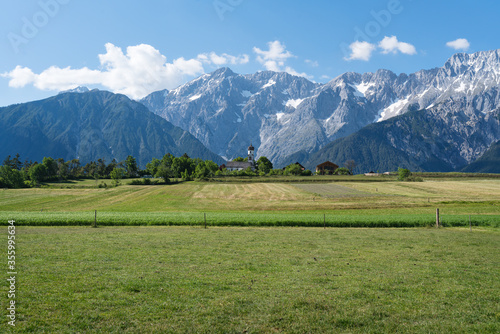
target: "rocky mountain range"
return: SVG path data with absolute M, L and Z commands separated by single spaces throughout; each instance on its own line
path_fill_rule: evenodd
M 319 84 L 291 74 L 266 71 L 246 75 L 236 74 L 226 67 L 204 75 L 175 89 L 155 92 L 138 102 L 118 94 L 79 87 L 47 99 L 0 108 L 0 157 L 20 153 L 23 159 L 41 160 L 45 156 L 68 159 L 79 158 L 83 162 L 104 158 L 108 162 L 113 159 L 122 160 L 132 154 L 142 167 L 154 157 L 160 158 L 167 152 L 178 156 L 184 154 L 220 163 L 245 154 L 250 143 L 256 148 L 256 157 L 267 156 L 278 168 L 297 161 L 312 169 L 319 163 L 329 160 L 341 166 L 348 160 L 354 160 L 358 166 L 356 172 L 396 170 L 399 166 L 424 171 L 493 171 L 500 138 L 500 50 L 470 54 L 460 53 L 451 57 L 443 67 L 406 74 L 397 75 L 387 70 L 380 70 L 374 73 L 345 73 L 325 84 Z
M 469 171 L 476 171 L 472 164 L 468 165 L 467 158 L 471 152 L 463 148 L 480 147 L 489 147 L 490 135 L 500 136 L 499 115 L 498 111 L 492 113 L 490 118 L 474 114 L 472 116 L 461 110 L 449 112 L 439 108 L 409 111 L 401 115 L 393 117 L 387 120 L 371 124 L 348 136 L 336 140 L 328 144 L 317 152 L 302 157 L 305 166 L 313 169 L 317 161 L 341 161 L 354 160 L 357 165 L 355 172 L 359 173 L 371 171 L 393 171 L 400 167 L 408 168 L 413 171 L 444 172 L 459 170 L 466 165 L 470 167 Z M 482 172 L 500 172 L 500 168 L 493 168 L 492 164 L 488 164 L 489 169 Z M 461 124 L 470 117 L 475 119 L 473 125 Z M 488 154 L 484 153 L 476 162 Z
M 402 118 L 390 126 L 399 128 L 397 137 L 388 138 L 390 144 L 396 151 L 421 158 L 413 165 L 421 170 L 451 169 L 460 168 L 478 159 L 492 144 L 500 139 L 498 110 L 500 106 L 500 49 L 472 54 L 459 53 L 451 57 L 443 67 L 406 74 L 397 75 L 387 70 L 380 70 L 374 73 L 346 73 L 325 84 L 317 84 L 306 79 L 288 74 L 267 71 L 246 75 L 237 74 L 224 67 L 210 74 L 206 74 L 171 91 L 166 90 L 153 93 L 140 101 L 153 112 L 192 134 L 212 151 L 228 159 L 244 154 L 250 142 L 256 149 L 256 156 L 266 156 L 277 166 L 285 165 L 299 158 L 311 160 L 314 154 L 333 141 L 353 134 L 368 125 L 383 122 L 412 111 L 420 111 L 419 121 L 427 122 L 426 132 L 413 137 L 407 132 L 424 130 L 412 127 Z M 412 141 L 416 138 L 428 139 L 429 147 Z M 339 164 L 344 164 L 341 157 L 329 156 Z M 436 139 L 443 143 L 432 145 L 431 141 Z M 390 165 L 385 167 L 393 169 L 398 166 Z M 323 161 L 310 161 L 311 165 Z
M 218 163 L 224 162 L 221 158 L 208 150 L 193 136 L 188 132 L 151 113 L 144 105 L 131 100 L 126 96 L 103 91 L 80 89 L 74 92 L 63 93 L 47 99 L 0 108 L 0 156 L 5 157 L 19 153 L 21 158 L 40 162 L 47 156 L 69 160 L 78 158 L 82 164 L 102 158 L 108 163 L 115 159 L 119 162 L 125 160 L 128 155 L 134 156 L 142 169 L 153 157 L 161 159 L 165 153 L 170 153 L 179 156 L 185 153 L 194 158 L 210 159 Z

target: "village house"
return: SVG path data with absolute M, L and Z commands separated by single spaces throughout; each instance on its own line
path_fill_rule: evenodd
M 339 168 L 339 166 L 329 161 L 324 162 L 316 166 L 316 173 L 322 175 L 334 174 L 335 170 Z
M 386 175 L 390 175 L 390 172 L 379 173 L 377 172 L 371 171 L 367 173 L 364 173 L 365 176 L 377 176 Z
M 250 167 L 253 170 L 255 170 L 254 149 L 254 148 L 251 144 L 248 148 L 248 161 L 230 161 L 226 162 L 225 167 L 228 171 L 233 171 L 244 170 Z
M 305 169 L 305 167 L 298 162 L 294 163 L 299 166 L 303 172 Z M 285 168 L 287 167 L 283 167 L 283 170 L 287 169 Z M 291 165 L 293 165 L 292 163 Z

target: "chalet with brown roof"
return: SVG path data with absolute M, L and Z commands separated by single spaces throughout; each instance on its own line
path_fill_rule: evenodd
M 329 161 L 324 162 L 316 166 L 316 173 L 322 175 L 334 174 L 335 170 L 339 168 L 339 166 Z

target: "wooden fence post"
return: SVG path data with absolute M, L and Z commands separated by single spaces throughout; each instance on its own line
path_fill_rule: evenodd
M 439 208 L 437 208 L 436 211 L 436 227 L 439 228 L 439 220 L 440 222 L 439 217 Z
M 96 228 L 97 228 L 97 210 L 95 210 L 94 220 L 94 224 L 93 227 Z
M 204 225 L 205 223 L 204 228 L 206 229 L 207 228 L 206 213 L 204 213 Z
M 326 229 L 326 214 L 324 214 L 324 229 Z
M 469 221 L 470 231 L 472 231 L 471 216 L 470 214 L 469 216 Z

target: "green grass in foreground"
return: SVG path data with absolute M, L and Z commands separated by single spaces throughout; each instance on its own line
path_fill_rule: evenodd
M 0 332 L 69 333 L 153 333 L 416 333 L 500 333 L 500 234 L 497 230 L 439 229 L 358 229 L 270 228 L 129 227 L 18 227 L 16 236 L 18 281 L 17 305 L 18 321 L 15 330 L 7 328 L 5 316 L 0 326 Z M 1 309 L 6 310 L 7 285 L 1 284 Z M 2 228 L 2 240 L 6 240 L 6 228 Z

